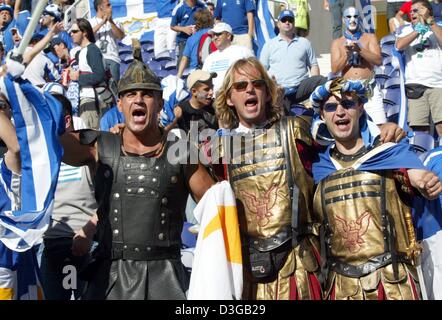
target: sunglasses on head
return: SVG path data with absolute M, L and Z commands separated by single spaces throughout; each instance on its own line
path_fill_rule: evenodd
M 324 106 L 324 110 L 327 112 L 335 112 L 337 109 L 338 105 L 340 105 L 347 110 L 356 107 L 356 102 L 352 100 L 343 100 L 339 103 L 335 102 L 326 103 Z
M 290 22 L 288 23 L 293 23 L 294 21 L 294 19 L 293 18 L 285 17 L 287 18 L 282 18 L 280 21 L 283 23 Z
M 252 83 L 252 86 L 256 89 L 260 89 L 264 87 L 265 87 L 266 84 L 264 79 L 254 79 L 256 80 L 248 81 L 242 81 L 234 82 L 232 85 L 233 88 L 238 91 L 243 91 L 247 88 L 249 83 Z

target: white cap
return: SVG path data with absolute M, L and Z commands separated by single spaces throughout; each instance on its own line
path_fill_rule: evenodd
M 229 24 L 222 22 L 220 22 L 216 24 L 215 25 L 210 31 L 207 32 L 210 34 L 216 34 L 224 32 L 229 32 L 227 33 L 233 34 L 232 28 Z
M 210 73 L 199 69 L 194 71 L 188 76 L 187 81 L 187 87 L 189 90 L 192 89 L 196 82 L 206 82 L 212 79 L 213 78 L 217 77 L 217 73 Z

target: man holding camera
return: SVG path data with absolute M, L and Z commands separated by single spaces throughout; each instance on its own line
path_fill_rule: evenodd
M 94 0 L 94 7 L 96 11 L 96 16 L 90 19 L 89 20 L 96 38 L 96 44 L 102 53 L 105 61 L 105 69 L 110 72 L 114 81 L 118 83 L 120 76 L 120 60 L 117 42 L 124 38 L 125 34 L 121 25 L 113 21 L 112 14 L 112 7 L 109 0 Z
M 406 89 L 409 104 L 408 117 L 409 125 L 416 131 L 420 131 L 429 132 L 430 127 L 430 113 L 439 136 L 442 136 L 442 113 L 438 104 L 442 97 L 442 30 L 434 20 L 431 3 L 426 0 L 414 0 L 412 5 L 411 16 L 411 25 L 404 27 L 402 31 L 398 36 L 396 43 L 396 48 L 401 51 L 404 51 L 406 59 L 405 77 Z
M 333 73 L 337 76 L 341 76 L 346 79 L 364 81 L 368 89 L 368 95 L 369 101 L 363 106 L 376 125 L 381 125 L 387 122 L 386 116 L 383 104 L 383 95 L 378 85 L 377 87 L 374 77 L 374 67 L 382 63 L 382 58 L 381 51 L 378 40 L 375 34 L 365 33 L 363 29 L 362 20 L 360 13 L 355 7 L 348 7 L 343 14 L 343 22 L 345 25 L 345 30 L 343 36 L 333 41 L 331 47 L 331 68 Z

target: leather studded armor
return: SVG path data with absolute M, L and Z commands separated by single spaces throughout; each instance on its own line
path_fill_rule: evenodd
M 188 193 L 184 180 L 183 166 L 179 164 L 170 164 L 167 160 L 167 144 L 161 157 L 154 158 L 121 154 L 120 137 L 108 134 L 101 134 L 98 139 L 100 165 L 96 175 L 96 191 L 104 196 L 99 202 L 99 221 L 106 225 L 104 235 L 111 244 L 109 248 L 112 259 L 147 260 L 153 260 L 179 257 L 179 252 L 181 245 L 181 233 L 183 225 L 183 219 Z

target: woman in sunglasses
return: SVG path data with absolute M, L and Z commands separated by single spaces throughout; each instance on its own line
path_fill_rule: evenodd
M 410 204 L 414 195 L 413 188 L 429 199 L 436 199 L 442 190 L 442 186 L 437 175 L 424 169 L 422 164 L 406 143 L 389 143 L 381 144 L 377 127 L 368 121 L 363 105 L 367 101 L 365 88 L 362 83 L 348 82 L 340 78 L 317 89 L 310 99 L 335 140 L 319 157 L 320 161 L 312 166 L 314 179 L 318 185 L 314 196 L 313 219 L 321 228 L 321 261 L 325 262 L 322 273 L 326 276 L 324 298 L 332 300 L 411 300 L 420 299 L 420 291 L 415 266 L 420 253 L 415 237 Z

